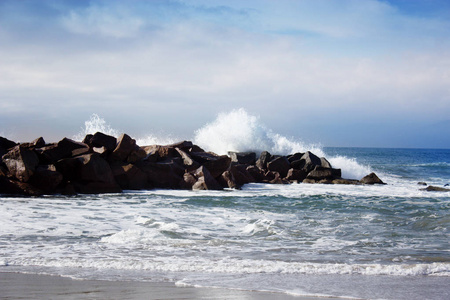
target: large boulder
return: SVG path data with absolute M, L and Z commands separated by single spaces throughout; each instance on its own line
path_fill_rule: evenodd
M 321 166 L 325 168 L 332 168 L 332 167 L 330 163 L 325 157 L 322 157 L 320 158 L 321 162 Z
M 432 187 L 431 185 L 426 188 L 420 189 L 421 190 L 425 191 L 442 192 L 450 192 L 450 189 L 441 187 L 433 186 Z
M 29 183 L 45 193 L 50 194 L 54 193 L 56 189 L 63 179 L 63 175 L 57 171 L 55 165 L 39 165 L 36 169 L 34 173 L 29 182 Z
M 0 176 L 0 194 L 11 195 L 18 195 L 35 196 L 39 196 L 43 194 L 45 193 L 32 185 L 31 184 L 18 181 L 12 180 L 9 178 L 2 176 Z
M 7 168 L 10 174 L 22 182 L 27 182 L 34 173 L 36 168 L 39 163 L 38 157 L 34 151 L 29 148 L 17 145 L 2 157 L 3 161 Z
M 341 178 L 341 169 L 326 168 L 321 166 L 316 166 L 313 171 L 309 172 L 306 178 L 311 179 L 318 181 L 323 180 L 331 180 Z
M 222 155 L 220 156 L 210 152 L 191 152 L 190 155 L 192 159 L 193 159 L 201 165 L 205 166 L 209 171 L 214 178 L 218 177 L 229 168 L 231 161 L 230 157 L 226 155 Z
M 227 153 L 230 156 L 231 160 L 231 162 L 239 164 L 254 165 L 255 165 L 256 161 L 256 153 L 252 152 L 231 152 L 231 151 Z
M 48 164 L 53 164 L 59 160 L 79 155 L 85 154 L 89 152 L 89 146 L 83 143 L 77 142 L 67 138 L 63 138 L 62 140 L 55 144 L 48 145 L 37 149 L 36 150 L 42 162 Z
M 174 157 L 180 157 L 180 156 L 176 150 L 176 147 L 169 146 L 155 145 L 151 145 L 149 146 L 145 146 L 141 148 L 146 152 L 146 157 L 145 155 L 144 159 L 151 162 L 157 162 L 164 161 L 170 159 Z
M 234 179 L 235 183 L 239 186 L 241 186 L 248 183 L 256 182 L 256 181 L 250 174 L 247 169 L 248 165 L 231 165 L 228 171 L 229 171 Z
M 321 159 L 309 151 L 307 151 L 302 157 L 301 159 L 305 162 L 303 167 L 301 168 L 303 169 L 308 173 L 312 171 L 317 166 L 321 166 L 322 164 L 322 163 Z
M 271 161 L 267 164 L 267 168 L 269 171 L 278 172 L 282 178 L 286 177 L 287 174 L 290 168 L 290 164 L 287 158 L 285 157 L 278 157 Z
M 3 137 L 0 137 L 0 158 L 9 151 L 9 150 L 17 145 L 18 144 L 14 142 L 7 139 Z
M 176 147 L 175 149 L 178 153 L 181 158 L 182 158 L 183 164 L 183 165 L 186 169 L 186 170 L 190 171 L 198 169 L 200 166 L 200 164 L 192 159 L 189 154 L 180 148 Z
M 240 187 L 241 186 L 237 184 L 235 179 L 230 171 L 225 171 L 218 179 L 219 184 L 223 187 L 226 188 L 239 189 Z
M 256 162 L 256 166 L 261 169 L 263 170 L 267 170 L 267 165 L 271 160 L 272 157 L 270 153 L 266 151 L 263 151 L 260 155 L 259 159 Z
M 110 164 L 110 166 L 115 180 L 122 189 L 131 190 L 139 190 L 144 189 L 151 188 L 150 184 L 148 183 L 148 179 L 146 174 L 133 164 L 124 162 L 114 162 Z
M 301 159 L 304 154 L 305 153 L 294 153 L 296 154 L 288 155 L 287 158 L 290 163 L 292 163 L 294 161 L 299 160 Z
M 135 150 L 136 146 L 136 141 L 126 134 L 122 134 L 119 138 L 117 142 L 117 145 L 110 156 L 110 159 L 114 161 L 121 161 L 125 162 L 132 151 Z
M 112 151 L 116 148 L 117 144 L 117 140 L 115 137 L 99 132 L 97 132 L 93 135 L 88 135 L 84 140 L 86 144 L 93 148 L 99 148 L 103 147 L 108 151 Z
M 183 176 L 185 172 L 184 168 L 180 165 L 178 161 L 174 160 L 167 160 L 169 161 L 160 162 L 138 161 L 135 165 L 147 175 L 148 181 L 153 187 L 159 188 L 163 188 L 176 189 L 180 188 L 180 184 L 183 180 Z
M 360 180 L 361 183 L 366 184 L 386 184 L 373 172 L 368 175 L 364 177 Z
M 285 178 L 285 180 L 287 180 L 291 182 L 297 182 L 297 183 L 301 182 L 306 178 L 307 174 L 304 170 L 301 170 L 290 168 Z
M 194 175 L 197 179 L 197 181 L 192 187 L 193 190 L 220 190 L 223 188 L 222 187 L 216 180 L 205 166 L 201 166 L 195 171 Z

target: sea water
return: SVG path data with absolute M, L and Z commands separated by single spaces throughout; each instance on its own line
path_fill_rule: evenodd
M 172 281 L 181 286 L 201 286 L 264 291 L 322 297 L 329 296 L 362 299 L 450 299 L 450 213 L 450 192 L 424 192 L 418 182 L 441 186 L 450 183 L 450 150 L 434 149 L 324 148 L 312 146 L 319 154 L 329 158 L 333 165 L 338 165 L 348 177 L 358 179 L 372 170 L 387 184 L 373 186 L 302 184 L 281 185 L 247 184 L 240 190 L 208 191 L 157 190 L 143 191 L 126 191 L 120 194 L 28 197 L 0 197 L 0 271 L 7 271 L 62 275 L 80 279 L 159 281 Z M 277 146 L 277 136 L 267 131 L 255 134 L 270 150 L 289 151 L 308 146 L 288 139 Z M 245 150 L 246 144 L 238 140 L 228 144 L 238 151 Z M 198 131 L 197 144 L 203 133 Z M 255 131 L 261 126 L 256 120 Z

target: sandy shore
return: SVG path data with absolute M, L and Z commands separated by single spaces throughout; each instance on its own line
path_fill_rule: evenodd
M 73 280 L 66 277 L 3 272 L 5 273 L 0 273 L 0 299 L 147 299 L 152 300 L 161 299 L 221 299 L 272 300 L 276 299 L 285 300 L 313 299 L 317 300 L 318 298 L 299 297 L 280 293 L 257 292 L 210 288 L 178 287 L 173 283 L 163 282 L 164 283 L 142 282 L 112 281 L 84 280 Z

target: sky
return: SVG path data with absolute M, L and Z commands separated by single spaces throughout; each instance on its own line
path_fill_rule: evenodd
M 98 114 L 114 127 L 135 137 L 151 134 L 166 134 L 188 139 L 201 127 L 214 121 L 218 114 L 242 108 L 276 133 L 311 143 L 319 143 L 325 146 L 433 148 L 450 148 L 450 1 L 444 0 L 262 0 L 258 1 L 172 0 L 165 1 L 63 0 L 0 0 L 0 135 L 23 142 L 42 136 L 49 142 L 77 134 L 92 114 Z

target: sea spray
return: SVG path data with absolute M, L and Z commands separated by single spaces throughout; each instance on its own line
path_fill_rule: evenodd
M 272 154 L 283 155 L 309 151 L 321 157 L 327 157 L 334 168 L 341 168 L 343 178 L 360 179 L 371 172 L 370 167 L 361 165 L 354 159 L 341 156 L 331 157 L 327 155 L 319 145 L 313 144 L 306 144 L 298 140 L 295 140 L 274 132 L 261 123 L 258 117 L 251 115 L 244 109 L 240 108 L 227 113 L 220 113 L 216 119 L 212 122 L 199 129 L 195 133 L 194 142 L 204 148 L 219 154 L 226 154 L 230 151 L 243 152 L 251 151 L 257 153 L 257 155 L 263 151 L 268 151 Z
M 105 119 L 101 118 L 99 115 L 94 113 L 95 114 L 92 114 L 89 120 L 85 121 L 85 127 L 81 129 L 79 133 L 74 136 L 74 139 L 79 141 L 83 140 L 86 135 L 90 134 L 94 134 L 97 132 L 101 132 L 105 134 L 117 137 L 120 135 L 120 131 L 113 128 L 108 124 L 106 123 Z

